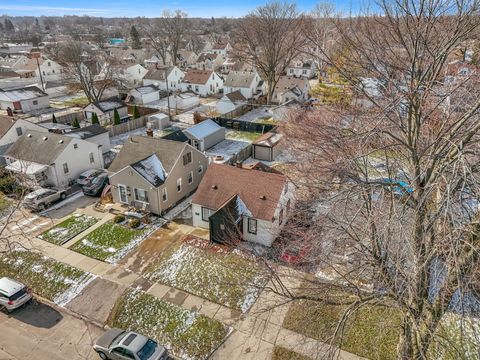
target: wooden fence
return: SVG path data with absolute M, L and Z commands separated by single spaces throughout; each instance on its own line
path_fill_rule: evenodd
M 120 124 L 116 125 L 112 125 L 109 129 L 109 133 L 110 137 L 111 137 L 125 133 L 140 128 L 145 127 L 147 122 L 147 117 L 143 116 L 136 119 L 132 119 Z

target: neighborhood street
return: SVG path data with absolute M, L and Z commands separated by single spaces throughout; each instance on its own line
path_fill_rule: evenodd
M 92 343 L 103 333 L 103 329 L 69 314 L 63 310 L 59 310 L 34 300 L 33 302 L 10 314 L 0 313 L 0 356 L 0 360 L 14 359 L 19 360 L 27 359 L 44 360 L 58 360 L 62 359 L 77 360 L 99 359 L 92 349 Z

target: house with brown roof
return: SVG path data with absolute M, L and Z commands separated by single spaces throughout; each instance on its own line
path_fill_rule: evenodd
M 206 96 L 213 95 L 220 92 L 223 88 L 223 79 L 216 72 L 208 70 L 204 70 L 188 69 L 183 80 L 181 84 L 181 91 L 191 91 L 201 96 Z
M 126 142 L 108 169 L 110 183 L 112 187 L 112 195 L 115 202 L 124 204 L 159 215 L 164 213 L 197 189 L 208 165 L 208 161 L 205 155 L 187 143 L 144 136 L 132 136 Z
M 294 203 L 294 188 L 285 175 L 228 165 L 214 163 L 209 166 L 197 190 L 192 199 L 193 225 L 199 227 L 209 229 L 211 241 L 223 243 L 236 243 L 240 241 L 247 241 L 267 246 L 271 246 L 287 219 Z

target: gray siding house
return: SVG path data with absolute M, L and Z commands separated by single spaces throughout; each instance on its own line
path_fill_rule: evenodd
M 110 183 L 112 187 L 113 201 L 132 206 L 140 210 L 148 211 L 157 215 L 161 215 L 197 189 L 208 165 L 208 161 L 205 155 L 187 143 L 141 136 L 132 136 L 126 142 L 108 170 Z
M 225 139 L 225 128 L 220 126 L 211 119 L 207 119 L 194 126 L 184 130 L 185 135 L 189 138 L 189 141 L 192 146 L 201 151 L 204 151 L 212 147 Z

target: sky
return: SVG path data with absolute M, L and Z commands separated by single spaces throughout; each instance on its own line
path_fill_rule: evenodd
M 257 6 L 265 4 L 267 1 L 251 0 L 172 0 L 168 1 L 162 0 L 50 0 L 0 0 L 0 13 L 12 16 L 41 16 L 86 15 L 108 17 L 134 17 L 138 16 L 153 17 L 159 16 L 164 9 L 180 9 L 186 12 L 192 17 L 241 17 Z M 360 2 L 351 0 L 335 0 L 337 7 L 346 12 Z M 296 0 L 297 4 L 302 11 L 307 11 L 313 8 L 317 0 Z

